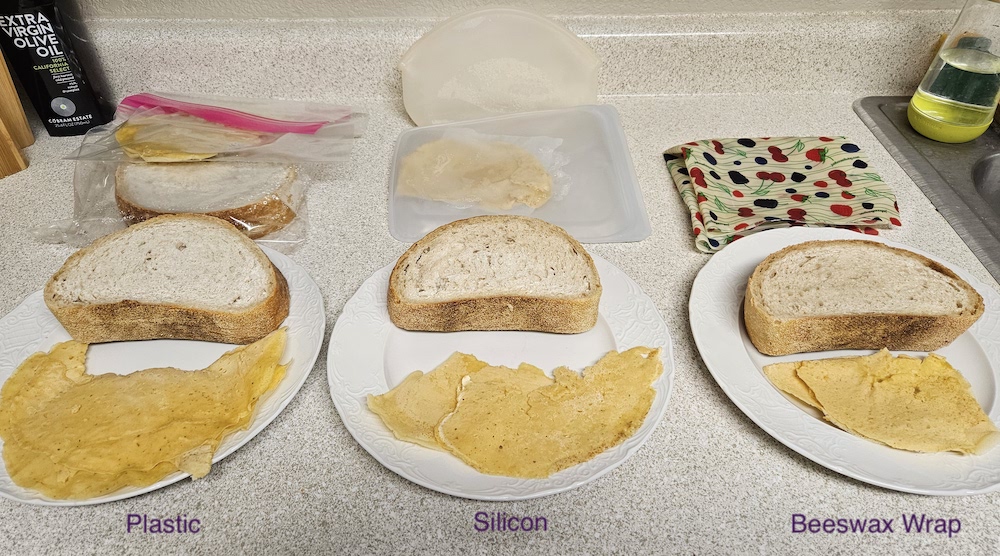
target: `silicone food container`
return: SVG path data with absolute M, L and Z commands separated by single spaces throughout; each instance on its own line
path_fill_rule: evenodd
M 593 105 L 554 110 L 515 114 L 471 121 L 415 128 L 402 133 L 397 141 L 389 187 L 389 232 L 399 241 L 414 242 L 441 225 L 460 219 L 486 214 L 518 214 L 534 216 L 560 226 L 582 243 L 628 242 L 642 240 L 650 234 L 650 225 L 618 113 L 613 106 Z M 525 137 L 543 137 L 562 140 L 557 149 L 566 162 L 561 169 L 568 181 L 568 188 L 563 198 L 553 198 L 535 210 L 520 205 L 508 211 L 493 211 L 475 207 L 460 207 L 444 202 L 396 194 L 397 180 L 402 159 L 426 143 L 441 139 L 448 130 L 467 127 L 483 135 Z

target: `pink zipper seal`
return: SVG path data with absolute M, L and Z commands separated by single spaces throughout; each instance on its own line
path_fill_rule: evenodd
M 227 108 L 184 102 L 171 99 L 148 93 L 142 93 L 126 97 L 121 101 L 119 106 L 135 109 L 161 108 L 165 113 L 185 113 L 211 122 L 246 131 L 273 133 L 292 133 L 313 135 L 330 121 L 306 122 L 299 122 L 273 119 Z

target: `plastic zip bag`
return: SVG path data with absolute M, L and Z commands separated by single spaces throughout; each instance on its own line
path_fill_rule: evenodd
M 306 192 L 316 181 L 321 169 L 315 165 L 290 165 L 274 163 L 207 162 L 165 163 L 78 161 L 74 175 L 75 189 L 73 218 L 50 223 L 31 230 L 36 238 L 46 243 L 66 243 L 80 248 L 102 236 L 162 214 L 191 213 L 207 214 L 224 220 L 260 243 L 287 253 L 306 239 L 308 220 L 305 198 Z M 220 187 L 215 191 L 194 195 L 184 189 L 203 179 L 207 174 L 217 181 L 233 188 Z M 138 185 L 130 185 L 130 171 L 145 170 L 144 174 L 133 179 Z M 181 180 L 176 176 L 190 169 L 190 177 Z M 159 171 L 167 171 L 167 175 L 158 175 Z
M 162 214 L 203 213 L 226 220 L 249 237 L 281 251 L 289 251 L 306 239 L 307 225 L 305 194 L 317 176 L 324 176 L 329 163 L 348 161 L 355 137 L 363 127 L 364 117 L 347 107 L 303 102 L 230 99 L 188 96 L 140 94 L 123 99 L 113 123 L 90 131 L 71 158 L 75 160 L 73 218 L 35 228 L 32 233 L 41 241 L 83 246 L 106 234 Z
M 113 123 L 90 130 L 80 148 L 67 158 L 75 160 L 100 160 L 109 161 L 142 160 L 148 162 L 185 162 L 214 159 L 272 162 L 341 162 L 349 159 L 355 137 L 360 135 L 366 123 L 366 115 L 353 112 L 350 107 L 294 101 L 236 99 L 220 97 L 143 93 L 127 97 L 120 103 Z

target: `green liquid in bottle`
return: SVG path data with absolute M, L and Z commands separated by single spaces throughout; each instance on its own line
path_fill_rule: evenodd
M 971 141 L 983 133 L 991 123 L 1000 93 L 1000 58 L 986 51 L 973 48 L 952 48 L 941 51 L 911 100 L 908 112 L 909 119 L 914 128 L 923 135 L 935 140 L 951 143 Z

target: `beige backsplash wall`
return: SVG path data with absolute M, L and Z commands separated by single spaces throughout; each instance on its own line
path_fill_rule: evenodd
M 707 95 L 792 93 L 813 94 L 848 93 L 858 97 L 876 94 L 911 94 L 930 62 L 938 36 L 947 30 L 955 17 L 953 10 L 913 10 L 824 14 L 735 14 L 667 15 L 651 17 L 607 17 L 561 16 L 555 18 L 593 47 L 602 62 L 598 93 L 603 96 Z M 357 19 L 248 19 L 237 22 L 208 19 L 135 19 L 95 18 L 88 25 L 104 65 L 115 98 L 145 90 L 190 91 L 227 95 L 247 95 L 251 90 L 273 97 L 339 102 L 373 98 L 400 99 L 399 59 L 435 22 L 427 18 Z
M 442 17 L 477 8 L 499 5 L 525 8 L 546 14 L 575 15 L 635 15 L 737 12 L 808 12 L 907 9 L 956 9 L 964 5 L 964 0 L 748 0 L 743 1 L 719 0 L 511 0 L 504 1 L 488 0 L 210 0 L 77 0 L 87 17 L 170 18 L 332 18 L 355 17 Z

